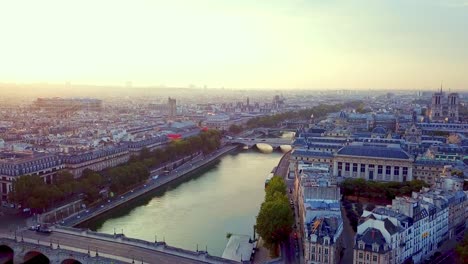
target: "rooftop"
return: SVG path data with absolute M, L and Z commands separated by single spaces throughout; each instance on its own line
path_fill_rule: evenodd
M 238 262 L 250 260 L 251 255 L 254 247 L 254 244 L 250 242 L 250 237 L 247 235 L 231 235 L 224 251 L 222 255 L 222 258 L 233 260 Z
M 346 146 L 340 149 L 337 153 L 337 155 L 357 156 L 364 157 L 383 158 L 402 159 L 407 160 L 411 157 L 404 151 L 400 148 L 391 147 L 375 146 L 358 146 L 352 145 L 350 146 Z

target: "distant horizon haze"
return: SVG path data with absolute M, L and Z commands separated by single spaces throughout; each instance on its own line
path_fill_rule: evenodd
M 0 86 L 15 83 L 23 85 L 42 83 L 61 85 L 70 82 L 72 86 L 85 84 L 133 88 L 162 86 L 186 88 L 190 86 L 233 89 L 312 90 L 436 90 L 442 82 L 445 90 L 468 91 L 468 0 L 351 0 L 347 1 L 327 0 L 254 1 L 200 0 L 149 1 L 145 0 L 98 1 L 86 0 L 79 1 L 59 0 L 27 1 L 0 1 L 0 30 L 3 40 L 0 49 Z

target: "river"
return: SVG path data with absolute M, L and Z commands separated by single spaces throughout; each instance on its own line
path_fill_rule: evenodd
M 256 216 L 264 197 L 264 182 L 273 167 L 277 165 L 281 157 L 281 153 L 277 152 L 265 154 L 252 150 L 248 150 L 226 155 L 214 164 L 166 186 L 96 218 L 82 225 L 96 231 L 110 234 L 123 232 L 126 236 L 150 241 L 154 241 L 156 235 L 158 241 L 164 240 L 170 245 L 196 251 L 197 243 L 201 251 L 207 247 L 211 255 L 221 256 L 227 242 L 226 233 L 245 234 L 252 236 Z

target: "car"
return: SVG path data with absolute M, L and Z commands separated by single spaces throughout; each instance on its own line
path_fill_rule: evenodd
M 109 203 L 112 201 L 108 200 L 106 201 Z
M 46 234 L 51 234 L 52 232 L 52 230 L 48 228 L 41 227 L 39 228 L 35 231 L 41 233 Z
M 119 197 L 122 199 L 124 199 L 124 196 Z
M 105 206 L 103 205 L 99 206 L 102 208 Z
M 135 192 L 133 191 L 135 190 L 131 190 L 131 193 Z
M 80 219 L 82 217 L 79 215 L 78 214 L 77 219 Z
M 145 187 L 147 187 L 146 183 L 144 186 Z
M 89 210 L 86 210 L 85 213 L 89 213 Z

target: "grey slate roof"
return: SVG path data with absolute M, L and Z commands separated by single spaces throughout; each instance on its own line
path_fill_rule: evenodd
M 338 151 L 337 154 L 338 155 L 358 156 L 363 157 L 386 158 L 399 159 L 403 159 L 405 160 L 410 159 L 410 156 L 400 148 L 387 147 L 377 146 L 345 146 Z

